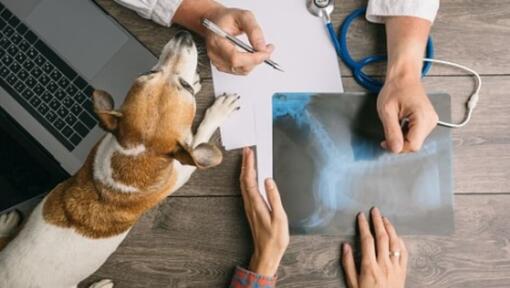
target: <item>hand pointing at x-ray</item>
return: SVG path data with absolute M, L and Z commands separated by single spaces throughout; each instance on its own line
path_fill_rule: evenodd
M 388 17 L 385 23 L 387 32 L 388 60 L 387 74 L 384 85 L 378 97 L 378 112 L 384 127 L 385 140 L 381 143 L 382 147 L 394 153 L 409 152 L 414 152 L 420 149 L 426 138 L 437 124 L 438 116 L 427 96 L 421 80 L 422 59 L 431 25 L 429 21 L 413 17 L 400 17 Z M 404 135 L 400 123 L 403 118 L 408 120 L 408 128 Z

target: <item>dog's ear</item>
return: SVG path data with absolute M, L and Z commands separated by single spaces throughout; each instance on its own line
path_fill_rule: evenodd
M 192 149 L 179 144 L 179 146 L 175 152 L 170 155 L 181 163 L 185 165 L 190 165 L 195 166 L 200 169 L 205 169 L 213 167 L 219 165 L 222 161 L 222 154 L 220 150 L 214 145 L 207 143 L 203 143 Z
M 119 120 L 123 115 L 119 112 L 114 110 L 114 101 L 112 96 L 108 92 L 101 90 L 95 90 L 92 95 L 93 100 L 94 110 L 96 114 L 100 121 L 100 126 L 107 131 L 111 132 L 117 129 Z

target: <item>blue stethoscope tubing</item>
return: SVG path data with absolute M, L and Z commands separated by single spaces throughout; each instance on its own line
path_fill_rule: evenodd
M 328 32 L 337 54 L 353 73 L 353 76 L 357 83 L 371 92 L 377 93 L 381 90 L 383 83 L 369 76 L 363 72 L 363 68 L 368 65 L 378 62 L 382 62 L 387 60 L 387 55 L 373 55 L 365 57 L 358 61 L 354 60 L 351 56 L 347 44 L 347 37 L 348 31 L 353 21 L 360 16 L 364 16 L 366 12 L 366 8 L 358 8 L 349 14 L 345 19 L 340 27 L 337 35 L 331 21 L 327 21 L 326 25 Z M 434 56 L 434 49 L 432 39 L 430 36 L 427 43 L 425 54 L 427 54 L 425 58 L 432 59 Z M 428 73 L 433 63 L 425 61 L 422 70 L 422 77 Z

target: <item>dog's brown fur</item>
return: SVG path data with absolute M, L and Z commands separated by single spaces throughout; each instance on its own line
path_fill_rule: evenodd
M 0 240 L 0 251 L 8 244 L 11 239 L 10 237 L 1 237 Z
M 136 193 L 121 193 L 95 180 L 93 176 L 94 162 L 97 146 L 92 150 L 83 166 L 75 176 L 60 184 L 49 194 L 44 206 L 44 218 L 50 223 L 67 228 L 72 227 L 82 234 L 94 238 L 108 237 L 119 234 L 130 228 L 145 211 L 155 205 L 166 196 L 177 180 L 171 162 L 178 158 L 184 162 L 192 162 L 189 149 L 184 144 L 195 115 L 195 102 L 179 95 L 180 91 L 175 84 L 168 81 L 164 72 L 157 75 L 142 76 L 133 85 L 120 111 L 114 111 L 110 96 L 105 91 L 96 91 L 94 95 L 94 106 L 102 127 L 115 136 L 121 146 L 130 147 L 143 143 L 147 150 L 143 155 L 132 157 L 115 153 L 111 160 L 114 180 L 136 187 L 141 191 Z M 175 57 L 169 65 L 179 65 L 179 59 Z
M 180 33 L 166 44 L 158 62 L 148 73 L 137 78 L 119 111 L 114 109 L 113 97 L 104 91 L 95 91 L 93 95 L 94 108 L 102 128 L 108 133 L 91 151 L 84 164 L 76 174 L 53 189 L 34 210 L 26 225 L 0 254 L 0 282 L 2 287 L 74 287 L 104 263 L 126 236 L 128 231 L 142 214 L 182 186 L 197 168 L 208 168 L 220 164 L 222 157 L 219 149 L 208 143 L 214 131 L 238 105 L 239 98 L 234 95 L 222 96 L 208 110 L 195 135 L 190 131 L 195 113 L 195 95 L 200 89 L 199 77 L 196 71 L 197 63 L 197 50 L 190 33 Z M 10 214 L 1 235 L 14 235 L 13 224 L 15 214 Z M 0 239 L 0 249 L 5 246 L 8 239 Z M 56 270 L 62 272 L 53 275 Z
M 94 180 L 92 174 L 92 166 L 95 153 L 95 148 L 84 165 L 76 175 L 60 184 L 49 194 L 44 206 L 44 216 L 46 221 L 58 226 L 68 228 L 72 227 L 85 236 L 96 238 L 108 237 L 122 233 L 129 229 L 146 210 L 152 207 L 167 196 L 167 192 L 175 182 L 175 176 L 172 172 L 172 166 L 166 163 L 171 160 L 150 156 L 142 156 L 134 162 L 147 165 L 145 172 L 140 171 L 140 167 L 128 160 L 120 159 L 124 156 L 116 156 L 117 165 L 127 164 L 122 167 L 130 171 L 127 178 L 132 178 L 132 184 L 141 184 L 136 187 L 150 187 L 142 193 L 122 194 Z M 150 166 L 155 162 L 160 162 L 159 165 Z M 138 173 L 139 177 L 131 177 Z M 158 172 L 155 167 L 160 168 Z M 136 178 L 141 180 L 136 182 Z

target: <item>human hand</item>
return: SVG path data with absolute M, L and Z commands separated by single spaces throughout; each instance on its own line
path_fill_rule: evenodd
M 367 219 L 363 213 L 358 214 L 358 224 L 360 233 L 361 249 L 361 258 L 360 273 L 357 272 L 351 246 L 346 243 L 343 244 L 342 255 L 342 263 L 348 288 L 403 288 L 405 283 L 408 255 L 404 242 L 396 233 L 395 229 L 388 219 L 381 216 L 380 212 L 376 207 L 371 210 L 372 223 L 375 231 L 375 242 L 370 229 Z
M 243 151 L 243 159 L 241 175 L 241 189 L 245 212 L 252 234 L 254 246 L 254 251 L 249 266 L 250 271 L 266 276 L 272 277 L 276 274 L 279 264 L 288 245 L 289 241 L 289 233 L 287 216 L 282 205 L 279 193 L 277 187 L 272 179 L 266 179 L 265 186 L 269 203 L 273 211 L 270 211 L 259 192 L 256 177 L 256 171 L 254 165 L 254 152 L 250 149 L 246 147 Z
M 385 140 L 380 143 L 382 147 L 394 153 L 407 152 L 415 152 L 419 150 L 426 138 L 437 124 L 438 117 L 426 93 L 422 83 L 419 77 L 409 77 L 403 80 L 404 76 L 396 79 L 388 79 L 385 83 L 378 97 L 377 105 L 378 113 L 384 127 Z M 400 121 L 405 118 L 408 120 L 407 133 L 403 133 Z
M 426 94 L 420 78 L 423 60 L 423 53 L 425 49 L 431 25 L 430 21 L 416 17 L 397 16 L 386 18 L 385 24 L 387 37 L 388 59 L 386 78 L 385 83 L 378 97 L 377 107 L 379 116 L 383 124 L 385 133 L 385 141 L 381 142 L 382 147 L 396 153 L 418 151 L 428 135 L 437 124 L 438 117 Z M 399 122 L 403 119 L 408 119 L 407 132 L 404 136 Z
M 271 44 L 266 45 L 263 33 L 261 28 L 257 22 L 253 13 L 249 11 L 221 6 L 211 10 L 205 17 L 216 24 L 229 34 L 236 36 L 243 33 L 247 35 L 251 46 L 258 52 L 252 53 L 239 51 L 237 47 L 229 41 L 209 31 L 205 31 L 205 37 L 208 56 L 215 67 L 220 71 L 240 75 L 246 75 L 253 70 L 255 66 L 263 62 L 269 58 L 274 48 Z

